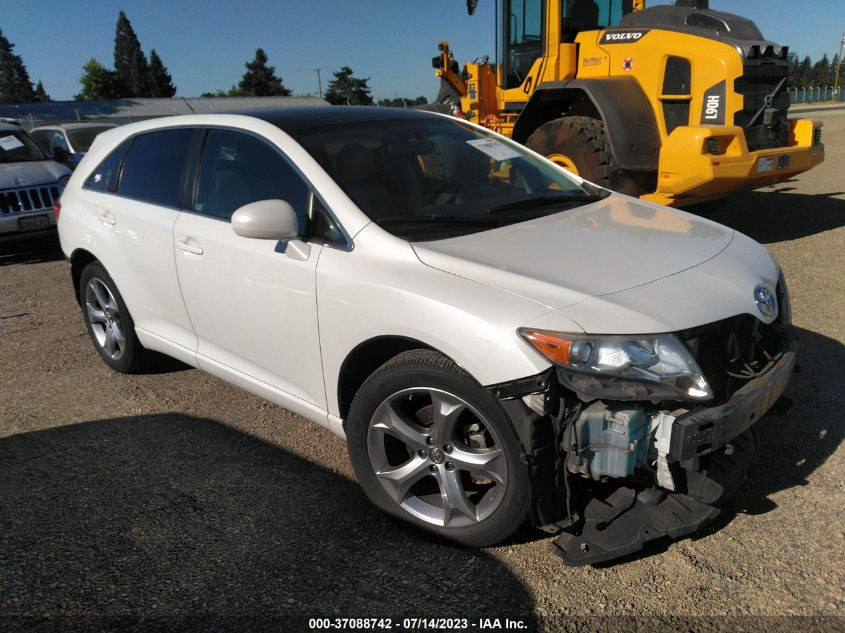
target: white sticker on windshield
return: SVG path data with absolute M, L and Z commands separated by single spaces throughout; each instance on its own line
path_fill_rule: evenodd
M 495 160 L 500 161 L 521 157 L 519 153 L 499 141 L 494 139 L 478 139 L 465 141 L 470 145 L 483 152 Z
M 0 148 L 7 151 L 21 147 L 25 146 L 19 139 L 12 135 L 8 135 L 0 138 Z

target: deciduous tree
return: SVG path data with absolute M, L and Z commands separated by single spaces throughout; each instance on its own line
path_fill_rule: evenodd
M 87 101 L 116 98 L 120 96 L 118 83 L 115 72 L 105 67 L 92 57 L 83 67 L 84 73 L 80 79 L 82 85 L 82 89 L 79 94 L 75 95 L 74 99 Z
M 399 97 L 392 99 L 382 99 L 378 101 L 378 106 L 389 107 L 410 108 L 415 106 L 427 104 L 428 100 L 423 96 L 419 96 L 415 98 L 409 98 Z

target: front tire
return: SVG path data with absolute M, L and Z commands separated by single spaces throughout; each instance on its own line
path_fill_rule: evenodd
M 631 174 L 622 169 L 613 158 L 604 123 L 600 119 L 584 116 L 565 116 L 545 123 L 534 131 L 525 142 L 527 147 L 545 156 L 557 164 L 598 185 L 627 195 L 638 196 L 648 192 L 646 187 Z
M 369 499 L 383 511 L 430 534 L 472 547 L 487 546 L 506 538 L 525 522 L 530 504 L 530 485 L 518 442 L 510 423 L 493 396 L 447 358 L 429 350 L 415 350 L 401 354 L 384 365 L 367 379 L 353 400 L 346 428 L 349 455 L 357 477 Z
M 135 333 L 134 322 L 114 282 L 100 263 L 95 261 L 84 267 L 79 280 L 79 297 L 86 328 L 93 343 L 104 362 L 112 369 L 121 373 L 133 373 L 145 368 L 150 362 L 152 353 L 142 346 Z

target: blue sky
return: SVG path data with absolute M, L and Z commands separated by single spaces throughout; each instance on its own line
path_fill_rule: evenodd
M 93 56 L 108 67 L 112 65 L 115 21 L 121 7 L 127 14 L 147 54 L 154 47 L 172 75 L 180 96 L 193 96 L 237 83 L 244 71 L 243 63 L 254 56 L 255 48 L 263 47 L 287 87 L 297 94 L 317 93 L 316 68 L 321 67 L 324 88 L 333 71 L 346 64 L 359 76 L 369 77 L 374 97 L 418 96 L 434 97 L 439 89 L 430 64 L 439 40 L 448 39 L 461 64 L 483 54 L 493 55 L 493 1 L 480 0 L 476 16 L 467 17 L 464 0 L 229 0 L 126 0 L 119 3 L 106 0 L 0 0 L 2 33 L 16 45 L 15 52 L 22 56 L 34 82 L 40 79 L 54 99 L 70 99 L 81 89 L 78 82 L 83 64 Z M 840 35 L 845 29 L 845 0 L 819 0 L 797 3 L 792 0 L 711 0 L 711 8 L 739 13 L 756 21 L 766 38 L 789 45 L 792 51 L 818 59 L 825 51 L 831 57 L 837 52 Z

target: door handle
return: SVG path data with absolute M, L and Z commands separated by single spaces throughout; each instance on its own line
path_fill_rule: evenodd
M 202 247 L 198 244 L 186 241 L 187 240 L 178 240 L 177 243 L 177 247 L 181 250 L 188 253 L 198 255 L 202 255 L 204 251 Z
M 106 210 L 101 210 L 99 213 L 99 219 L 105 224 L 111 225 L 115 225 L 116 221 L 114 215 L 110 211 Z

